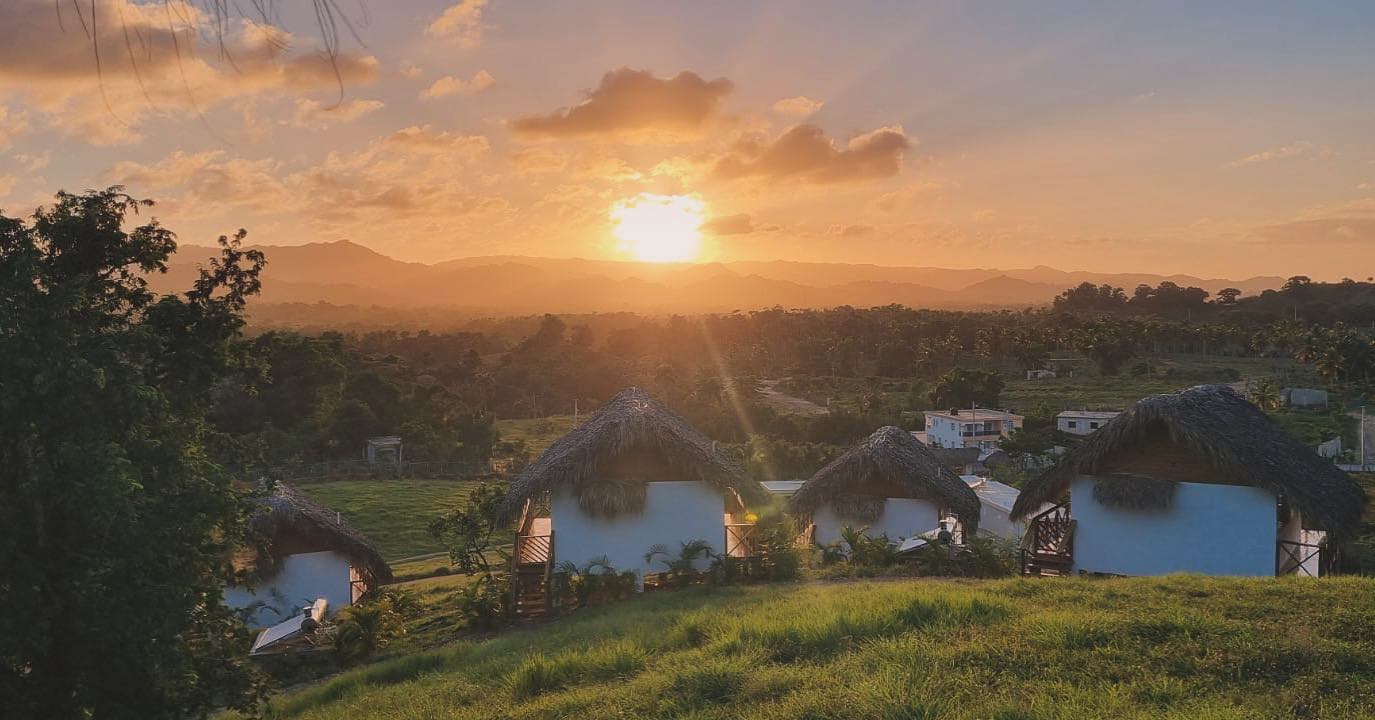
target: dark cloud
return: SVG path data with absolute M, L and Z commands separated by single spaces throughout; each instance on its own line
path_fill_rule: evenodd
M 900 172 L 904 153 L 913 144 L 901 127 L 886 127 L 855 137 L 843 146 L 828 138 L 817 125 L 803 124 L 792 128 L 769 144 L 758 139 L 742 142 L 736 151 L 718 160 L 713 170 L 714 176 L 725 179 L 756 177 L 775 179 L 793 178 L 822 184 L 858 181 L 894 176 Z
M 511 125 L 515 132 L 529 136 L 567 137 L 656 132 L 682 133 L 699 131 L 718 114 L 722 100 L 733 90 L 733 82 L 724 78 L 707 81 L 692 72 L 684 71 L 671 78 L 659 78 L 644 70 L 623 68 L 605 73 L 598 85 L 581 104 L 547 114 L 527 116 L 513 121 Z
M 742 213 L 728 216 L 715 217 L 703 224 L 703 229 L 708 233 L 720 236 L 746 234 L 754 232 L 756 228 L 749 214 Z

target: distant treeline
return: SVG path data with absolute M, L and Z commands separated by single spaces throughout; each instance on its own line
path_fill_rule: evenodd
M 753 436 L 824 445 L 847 444 L 882 423 L 901 422 L 901 408 L 878 403 L 813 417 L 780 414 L 756 396 L 756 379 L 789 377 L 896 378 L 927 390 L 910 408 L 996 402 L 1000 372 L 1039 368 L 1053 358 L 1084 357 L 1102 374 L 1122 373 L 1139 353 L 1187 353 L 1247 357 L 1292 357 L 1310 364 L 1329 381 L 1367 395 L 1375 373 L 1369 320 L 1353 327 L 1356 318 L 1375 317 L 1375 284 L 1354 282 L 1314 283 L 1298 276 L 1279 289 L 1248 299 L 1165 283 L 1133 291 L 1086 284 L 1064 291 L 1051 309 L 987 312 L 916 310 L 899 306 L 813 310 L 772 309 L 723 315 L 651 318 L 625 314 L 484 319 L 456 332 L 264 333 L 248 345 L 262 368 L 259 376 L 223 390 L 217 422 L 249 454 L 301 461 L 355 456 L 368 435 L 402 433 L 414 458 L 485 458 L 499 445 L 494 419 L 544 416 L 591 409 L 624 386 L 647 387 L 722 442 L 744 444 Z

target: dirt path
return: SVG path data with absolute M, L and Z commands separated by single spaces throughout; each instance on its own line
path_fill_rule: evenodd
M 759 380 L 758 390 L 765 402 L 781 412 L 812 416 L 828 414 L 828 409 L 806 399 L 786 394 L 777 389 L 777 385 L 788 378 L 777 379 Z

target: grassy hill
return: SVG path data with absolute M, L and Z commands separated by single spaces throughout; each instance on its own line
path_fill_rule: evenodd
M 1375 715 L 1375 579 L 1241 580 L 1174 577 L 1161 579 L 957 581 L 905 580 L 711 588 L 655 593 L 621 604 L 583 611 L 563 620 L 518 629 L 484 642 L 462 643 L 375 664 L 273 701 L 273 717 L 311 719 L 692 717 L 697 718 L 991 718 L 1006 720 L 1065 718 L 1355 718 Z

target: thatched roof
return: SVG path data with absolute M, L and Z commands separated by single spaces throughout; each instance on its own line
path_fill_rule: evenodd
M 575 488 L 585 509 L 611 515 L 621 512 L 638 512 L 644 505 L 643 483 L 653 479 L 705 482 L 748 503 L 766 501 L 769 493 L 757 482 L 747 478 L 740 467 L 682 417 L 637 388 L 628 388 L 618 393 L 578 426 L 555 442 L 511 483 L 504 506 L 504 516 L 514 519 L 526 500 L 561 486 Z M 667 472 L 669 477 L 651 477 Z
M 789 500 L 788 511 L 797 516 L 810 516 L 823 504 L 851 494 L 862 493 L 865 487 L 897 487 L 911 492 L 914 496 L 929 498 L 949 508 L 971 533 L 977 528 L 980 511 L 980 503 L 976 494 L 928 448 L 906 431 L 893 426 L 881 428 L 814 474 Z
M 393 581 L 392 571 L 375 546 L 360 532 L 343 519 L 341 514 L 318 503 L 290 485 L 277 483 L 273 492 L 261 500 L 264 509 L 253 515 L 253 528 L 269 538 L 288 532 L 334 549 L 349 558 L 351 562 L 375 584 L 386 584 Z
M 1013 519 L 1028 517 L 1045 503 L 1059 502 L 1074 476 L 1096 474 L 1110 468 L 1130 474 L 1132 467 L 1111 467 L 1114 458 L 1160 441 L 1187 452 L 1216 472 L 1220 481 L 1264 488 L 1283 496 L 1301 513 L 1308 528 L 1325 530 L 1339 537 L 1353 532 L 1358 527 L 1366 498 L 1362 489 L 1340 470 L 1289 435 L 1271 419 L 1230 387 L 1214 384 L 1146 398 L 1103 426 L 1066 454 L 1056 465 L 1025 485 L 1013 509 Z M 1157 505 L 1168 489 L 1147 483 L 1132 483 L 1129 475 L 1118 478 L 1104 493 L 1118 503 L 1127 502 L 1123 495 L 1134 487 L 1157 498 L 1144 502 Z
M 928 447 L 932 454 L 947 467 L 953 470 L 961 469 L 966 466 L 972 465 L 978 461 L 981 450 L 977 447 L 962 447 L 956 448 Z

